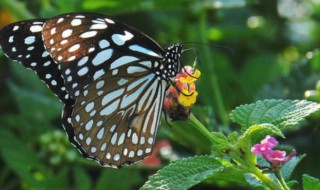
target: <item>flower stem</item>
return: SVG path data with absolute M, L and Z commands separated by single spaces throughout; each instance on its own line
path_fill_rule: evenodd
M 290 190 L 290 189 L 287 185 L 283 178 L 280 170 L 276 170 L 278 171 L 275 171 L 275 174 L 281 185 L 284 190 Z
M 268 176 L 267 175 L 262 173 L 261 170 L 255 167 L 251 172 L 265 185 L 269 187 L 270 189 L 275 190 L 281 190 L 285 188 L 282 188 L 274 181 Z M 284 189 L 287 190 L 291 190 L 289 189 Z
M 205 136 L 210 142 L 214 143 L 213 138 L 212 140 L 212 136 L 210 132 L 191 112 L 189 120 L 192 124 L 192 126 L 193 126 Z

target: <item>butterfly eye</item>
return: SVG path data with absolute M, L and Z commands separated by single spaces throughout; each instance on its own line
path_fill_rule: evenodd
M 40 79 L 44 81 L 65 105 L 62 117 L 62 123 L 70 141 L 85 157 L 95 160 L 104 166 L 119 167 L 125 164 L 134 163 L 143 159 L 151 154 L 156 137 L 161 115 L 165 92 L 169 82 L 176 74 L 180 64 L 179 60 L 182 49 L 180 44 L 172 45 L 164 50 L 150 38 L 141 32 L 129 26 L 104 15 L 85 13 L 74 13 L 62 15 L 49 19 L 39 19 L 23 21 L 11 24 L 0 31 L 0 44 L 5 54 L 10 58 L 19 62 L 36 72 Z

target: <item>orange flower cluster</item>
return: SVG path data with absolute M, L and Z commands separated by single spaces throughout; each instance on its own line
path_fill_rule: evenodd
M 196 101 L 198 93 L 196 90 L 195 81 L 198 80 L 201 74 L 199 70 L 195 70 L 192 66 L 185 66 L 180 73 L 178 73 L 174 79 L 174 84 L 170 86 L 166 92 L 166 96 L 164 102 L 164 109 L 169 115 L 172 120 L 186 120 L 188 119 L 191 107 Z

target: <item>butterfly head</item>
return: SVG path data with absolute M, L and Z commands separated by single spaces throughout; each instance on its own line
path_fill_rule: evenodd
M 174 44 L 166 48 L 165 49 L 165 56 L 163 60 L 163 62 L 165 66 L 164 70 L 166 70 L 166 76 L 167 80 L 169 78 L 175 77 L 178 72 L 180 68 L 180 58 L 182 51 L 182 45 L 180 44 Z

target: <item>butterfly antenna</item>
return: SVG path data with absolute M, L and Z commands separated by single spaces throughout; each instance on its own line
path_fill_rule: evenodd
M 180 43 L 183 45 L 184 44 L 191 44 L 206 45 L 212 47 L 219 48 L 223 49 L 228 52 L 232 55 L 234 55 L 234 53 L 233 49 L 229 48 L 225 46 L 214 44 L 199 42 L 189 41 L 184 42 Z
M 182 53 L 190 51 L 194 54 L 195 57 L 194 62 L 192 66 L 194 69 L 199 61 L 200 66 L 201 64 L 199 57 L 199 53 L 198 49 L 194 48 L 190 48 L 182 50 Z M 188 75 L 189 76 L 196 79 L 200 79 L 197 77 L 191 75 L 193 74 L 190 74 L 183 66 L 183 69 Z

